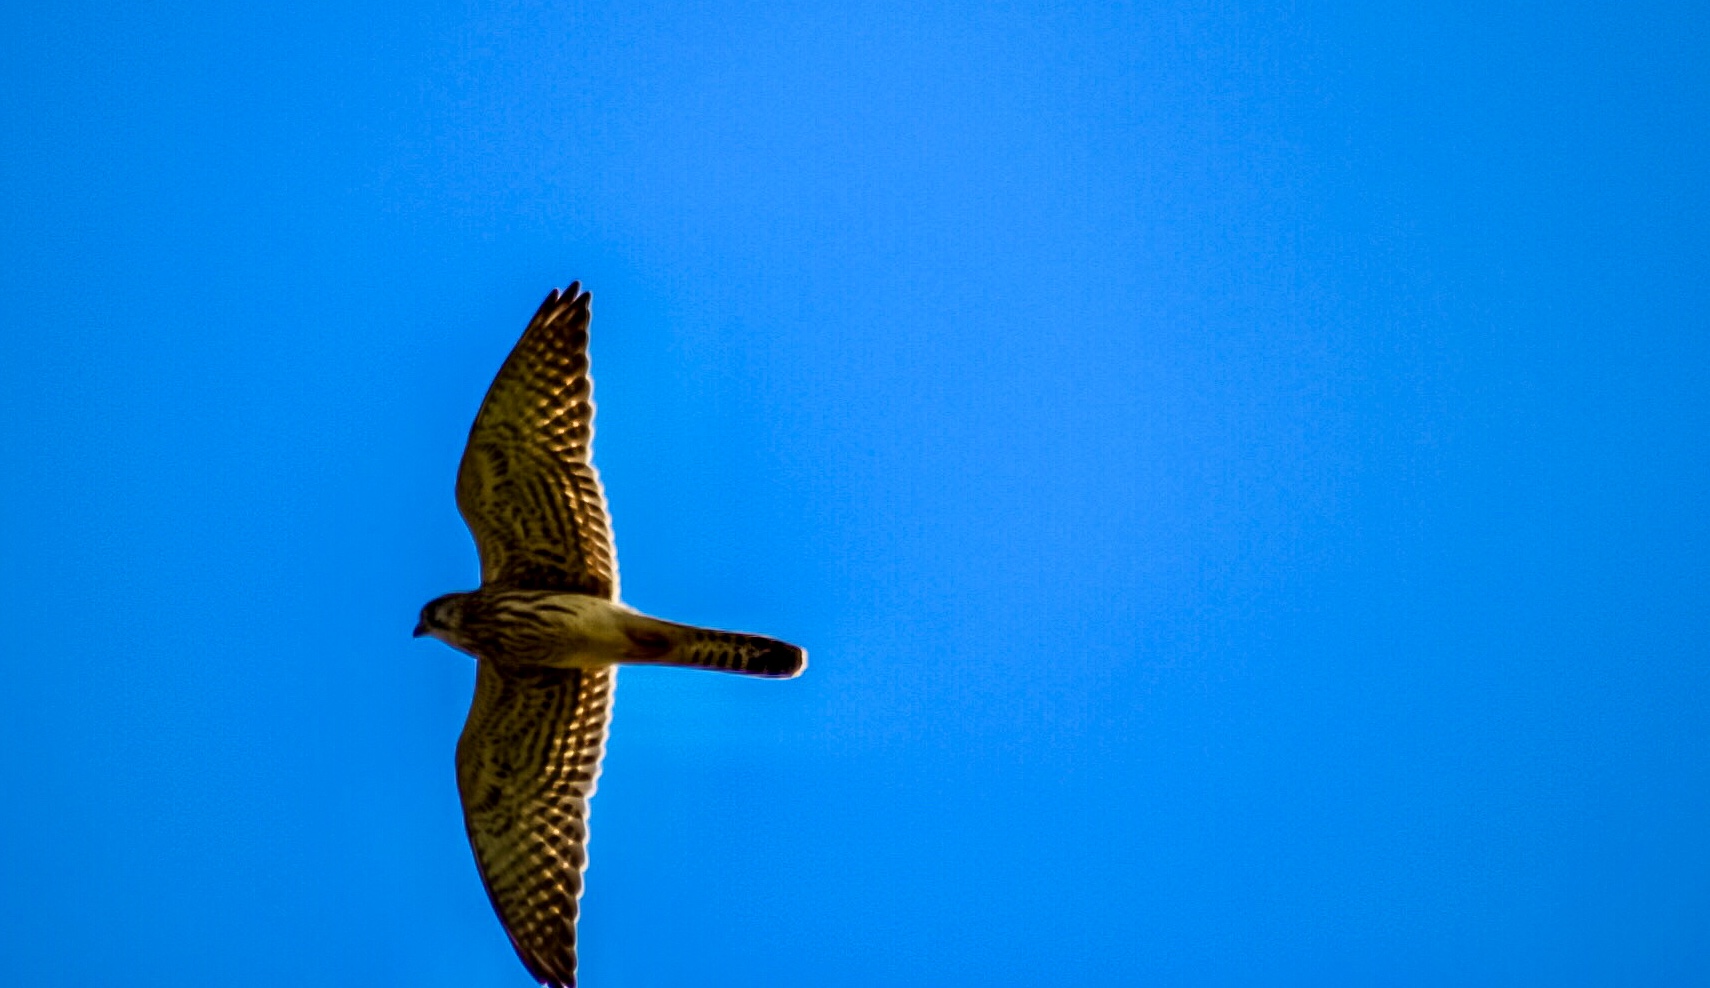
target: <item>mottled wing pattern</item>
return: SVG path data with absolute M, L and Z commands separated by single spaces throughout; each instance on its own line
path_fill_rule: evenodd
M 608 516 L 601 486 L 591 458 L 593 408 L 588 352 L 591 296 L 574 283 L 563 293 L 551 291 L 493 381 L 471 431 L 457 479 L 457 503 L 474 536 L 481 557 L 483 584 L 575 592 L 617 599 L 618 577 Z
M 471 846 L 490 899 L 523 964 L 543 985 L 568 987 L 575 985 L 578 902 L 586 860 L 587 812 L 600 769 L 616 675 L 616 667 L 502 670 L 485 661 L 478 663 L 476 696 L 457 750 L 458 779 Z

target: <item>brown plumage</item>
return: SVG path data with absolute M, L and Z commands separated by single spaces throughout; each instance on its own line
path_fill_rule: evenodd
M 497 375 L 472 428 L 457 480 L 457 502 L 478 546 L 482 571 L 481 589 L 439 597 L 424 607 L 416 634 L 435 636 L 477 658 L 476 696 L 457 748 L 457 772 L 470 844 L 492 904 L 523 964 L 542 985 L 573 988 L 576 978 L 576 924 L 586 858 L 588 805 L 599 775 L 619 662 L 708 668 L 776 678 L 794 677 L 806 667 L 804 650 L 775 639 L 690 627 L 644 616 L 619 603 L 617 569 L 606 505 L 591 455 L 593 408 L 587 351 L 591 298 L 575 285 L 549 294 Z
M 537 980 L 548 985 L 574 985 L 576 968 L 576 926 L 586 858 L 588 802 L 594 792 L 604 749 L 616 669 L 536 669 L 504 673 L 487 663 L 479 663 L 475 697 L 457 752 L 457 774 L 470 843 L 490 899 L 521 960 Z
M 475 539 L 481 559 L 483 584 L 576 592 L 616 600 L 618 581 L 612 537 L 603 492 L 591 455 L 594 410 L 588 355 L 591 296 L 573 282 L 566 292 L 551 291 L 491 385 L 472 428 L 457 478 L 457 503 Z

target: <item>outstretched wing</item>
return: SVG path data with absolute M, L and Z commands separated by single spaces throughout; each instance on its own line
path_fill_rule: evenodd
M 593 403 L 587 351 L 591 296 L 574 283 L 562 294 L 555 289 L 547 297 L 493 381 L 473 425 L 457 478 L 457 503 L 476 541 L 481 560 L 483 584 L 575 592 L 616 600 L 618 576 L 605 498 L 591 458 Z
M 586 854 L 588 800 L 594 793 L 605 741 L 616 674 L 616 668 L 497 670 L 491 662 L 479 661 L 475 699 L 457 750 L 458 780 L 471 847 L 491 901 L 522 962 L 540 983 L 556 988 L 574 988 L 576 969 L 576 925 Z

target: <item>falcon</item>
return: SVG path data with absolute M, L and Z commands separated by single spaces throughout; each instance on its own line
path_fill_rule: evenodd
M 806 666 L 805 650 L 775 639 L 675 624 L 644 615 L 620 602 L 617 566 L 605 498 L 591 455 L 593 408 L 588 352 L 591 296 L 576 284 L 549 293 L 493 381 L 471 429 L 456 481 L 456 501 L 477 545 L 482 572 L 479 590 L 446 594 L 424 605 L 414 635 L 434 637 L 474 657 L 477 668 L 474 700 L 456 750 L 457 777 L 469 841 L 489 899 L 522 963 L 541 985 L 571 988 L 576 984 L 576 925 L 586 863 L 588 804 L 595 790 L 606 739 L 618 664 L 631 663 L 693 667 L 775 678 L 795 678 Z

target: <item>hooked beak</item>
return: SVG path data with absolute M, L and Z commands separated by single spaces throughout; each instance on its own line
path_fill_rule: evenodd
M 424 621 L 419 619 L 411 637 L 419 638 L 429 634 Z

